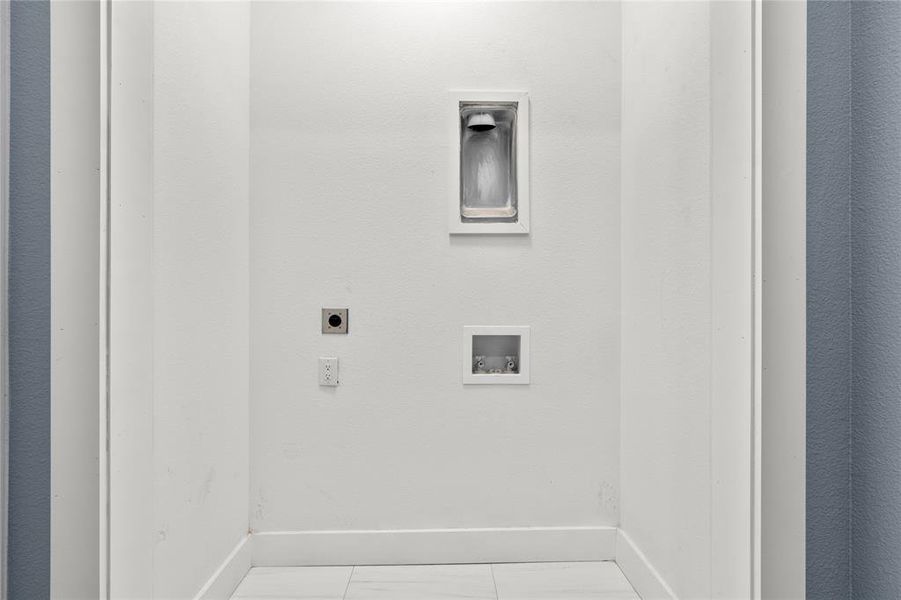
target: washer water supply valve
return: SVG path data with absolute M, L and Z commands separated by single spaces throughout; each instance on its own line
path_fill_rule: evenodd
M 477 374 L 516 374 L 518 371 L 516 361 L 517 356 L 504 356 L 504 367 L 487 367 L 488 357 L 483 355 L 478 355 L 474 357 L 472 373 Z M 493 364 L 497 364 L 496 359 Z

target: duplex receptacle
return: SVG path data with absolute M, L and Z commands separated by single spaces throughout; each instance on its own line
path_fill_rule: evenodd
M 319 357 L 319 385 L 324 386 L 336 386 L 339 384 L 338 377 L 338 358 L 334 357 Z

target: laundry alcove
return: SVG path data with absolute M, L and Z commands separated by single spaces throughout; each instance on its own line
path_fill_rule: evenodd
M 753 579 L 754 520 L 754 29 L 751 2 L 484 2 L 161 2 L 113 4 L 110 17 L 109 588 L 112 597 L 227 599 L 251 567 L 615 561 L 641 597 L 749 597 Z M 342 310 L 351 324 L 337 335 L 324 334 L 323 310 Z M 320 386 L 321 358 L 336 358 L 337 386 Z M 476 93 L 454 118 L 447 98 L 463 91 Z M 500 141 L 474 137 L 507 126 Z M 511 98 L 527 98 L 514 122 Z M 491 92 L 507 93 L 485 108 Z

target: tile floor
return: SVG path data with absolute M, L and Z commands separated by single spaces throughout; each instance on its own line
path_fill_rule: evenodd
M 232 595 L 234 600 L 530 600 L 641 600 L 614 562 L 583 562 L 579 563 L 532 563 L 526 564 L 329 567 L 295 567 L 253 568 Z

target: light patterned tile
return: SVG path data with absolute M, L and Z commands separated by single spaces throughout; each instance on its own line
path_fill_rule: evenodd
M 550 563 L 502 564 L 492 566 L 499 600 L 641 600 L 615 562 L 585 562 L 583 563 Z
M 252 569 L 238 587 L 231 598 L 239 600 L 343 600 L 353 567 L 258 567 Z
M 356 567 L 345 600 L 496 600 L 490 565 L 440 565 L 435 566 L 365 567 Z

